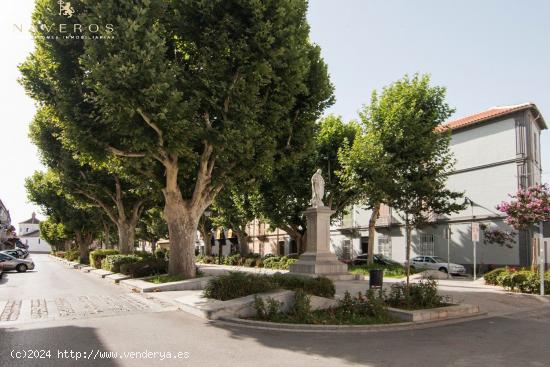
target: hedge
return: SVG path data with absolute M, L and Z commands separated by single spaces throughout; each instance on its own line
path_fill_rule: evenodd
M 506 268 L 497 268 L 485 274 L 484 278 L 487 284 L 489 284 L 501 286 L 508 290 L 516 292 L 538 294 L 540 291 L 540 274 L 537 272 L 533 272 L 529 270 L 517 270 L 513 268 L 508 269 Z M 550 294 L 550 271 L 547 271 L 544 278 L 545 294 Z
M 117 273 L 120 272 L 120 268 L 121 264 L 134 263 L 142 260 L 142 258 L 138 256 L 134 255 L 107 255 L 102 261 L 102 269 Z
M 100 269 L 102 268 L 102 261 L 106 256 L 119 254 L 119 250 L 109 249 L 100 249 L 92 251 L 89 254 L 89 262 L 90 266 Z
M 159 274 L 165 274 L 168 270 L 168 262 L 162 259 L 151 258 L 147 259 L 144 259 L 140 261 L 129 263 L 124 263 L 120 265 L 120 272 L 123 274 L 132 276 L 134 278 L 144 277 Z
M 227 300 L 242 297 L 253 294 L 265 292 L 279 288 L 291 290 L 296 290 L 301 289 L 307 293 L 323 297 L 334 298 L 335 291 L 334 284 L 330 279 L 322 277 L 316 278 L 278 274 L 272 275 L 257 275 L 238 272 L 231 272 L 228 274 L 217 277 L 210 280 L 204 292 L 205 297 L 221 300 Z

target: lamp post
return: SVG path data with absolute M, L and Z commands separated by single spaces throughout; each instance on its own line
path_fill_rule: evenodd
M 471 234 L 473 246 L 473 280 L 475 281 L 477 277 L 477 242 L 479 239 L 479 227 L 478 225 L 475 229 L 474 226 L 474 222 L 475 218 L 474 213 L 474 203 L 469 197 L 465 197 L 465 202 L 468 202 L 470 206 L 471 210 Z

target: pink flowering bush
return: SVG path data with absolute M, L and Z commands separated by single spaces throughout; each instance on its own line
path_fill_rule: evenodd
M 507 215 L 506 222 L 517 230 L 523 230 L 530 229 L 536 223 L 550 220 L 550 189 L 547 184 L 543 184 L 530 187 L 526 189 L 521 189 L 514 195 L 508 195 L 513 199 L 509 202 L 503 202 L 497 205 L 497 209 Z

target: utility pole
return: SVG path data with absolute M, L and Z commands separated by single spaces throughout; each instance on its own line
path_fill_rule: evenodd
M 450 277 L 450 245 L 452 232 L 451 229 L 451 225 L 449 222 L 447 229 L 447 266 L 447 279 L 451 278 Z
M 541 221 L 539 227 L 540 236 L 539 249 L 540 254 L 539 257 L 539 262 L 540 284 L 540 295 L 544 295 L 545 293 L 545 286 L 544 282 L 545 278 L 545 268 L 544 270 L 545 260 L 544 238 L 543 227 L 543 221 Z

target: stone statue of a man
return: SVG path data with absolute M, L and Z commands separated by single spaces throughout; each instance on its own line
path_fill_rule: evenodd
M 321 170 L 319 168 L 311 178 L 312 192 L 312 197 L 310 203 L 311 207 L 324 207 L 323 200 L 324 194 L 325 182 L 321 174 Z

